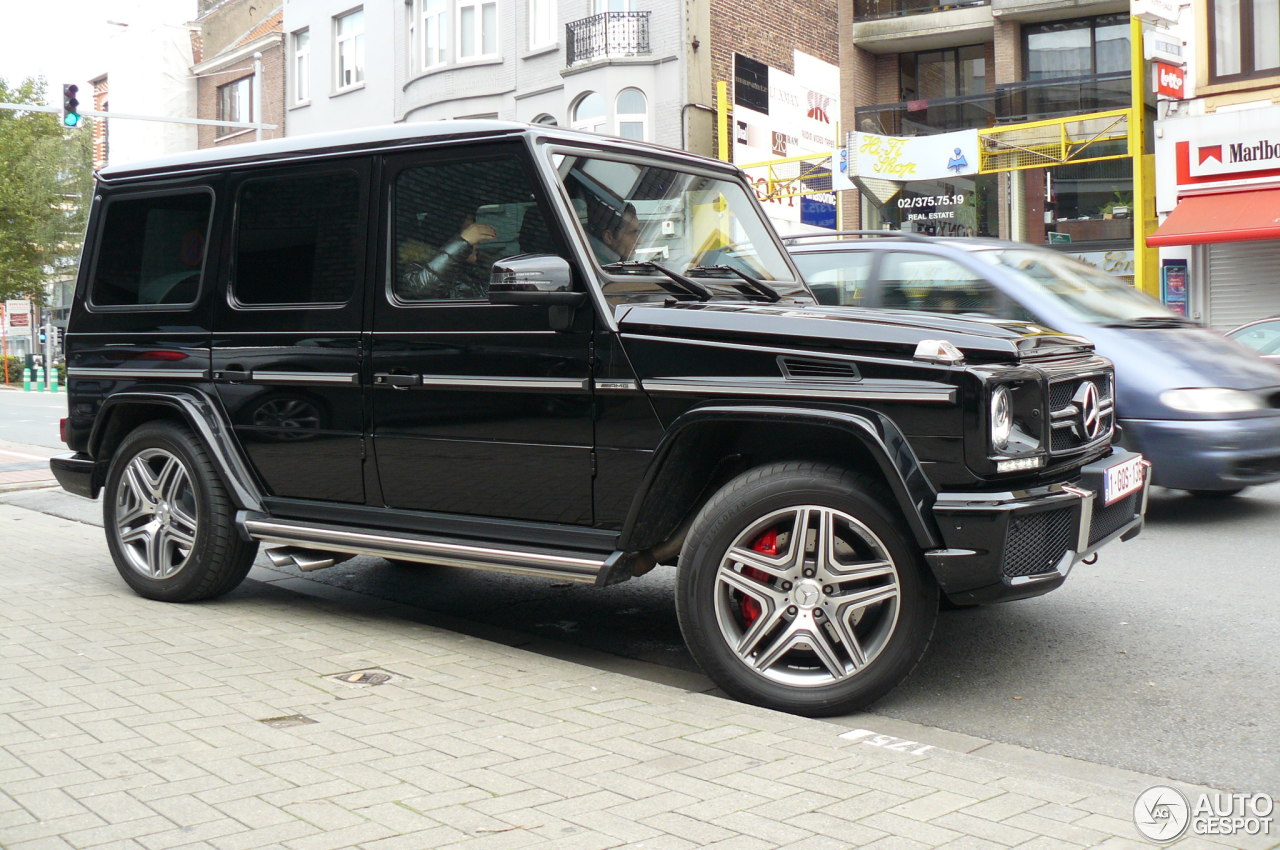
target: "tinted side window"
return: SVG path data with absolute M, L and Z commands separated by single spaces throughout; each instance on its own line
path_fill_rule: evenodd
M 393 243 L 396 247 L 393 287 L 396 298 L 402 301 L 480 300 L 486 297 L 490 270 L 495 260 L 522 253 L 560 253 L 561 249 L 537 203 L 531 180 L 515 158 L 443 162 L 407 168 L 397 175 L 394 185 Z
M 105 219 L 90 291 L 90 302 L 96 306 L 182 305 L 194 303 L 197 297 L 206 254 L 205 248 L 212 201 L 211 193 L 199 192 L 112 200 L 106 206 Z
M 238 303 L 248 305 L 311 304 L 342 304 L 350 298 L 360 272 L 364 250 L 359 238 L 361 209 L 359 179 L 355 173 L 343 171 L 247 180 L 242 186 L 238 198 L 233 294 Z
M 953 260 L 928 254 L 909 252 L 887 252 L 884 256 L 880 274 L 882 281 L 882 306 L 895 309 L 909 309 L 954 314 L 999 315 L 1002 301 L 997 290 L 978 273 Z
M 858 305 L 863 301 L 874 255 L 867 251 L 834 251 L 827 253 L 798 253 L 793 255 L 793 259 L 820 303 L 834 305 Z

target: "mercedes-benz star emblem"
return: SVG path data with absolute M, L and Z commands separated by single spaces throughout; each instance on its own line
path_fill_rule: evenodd
M 1081 386 L 1073 399 L 1078 411 L 1078 419 L 1076 425 L 1082 437 L 1090 441 L 1097 439 L 1103 433 L 1103 420 L 1099 395 L 1097 387 L 1092 381 L 1086 381 Z

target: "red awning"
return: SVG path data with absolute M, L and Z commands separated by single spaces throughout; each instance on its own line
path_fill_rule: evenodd
M 1147 245 L 1153 247 L 1271 239 L 1280 239 L 1280 188 L 1184 197 L 1152 236 L 1146 237 Z

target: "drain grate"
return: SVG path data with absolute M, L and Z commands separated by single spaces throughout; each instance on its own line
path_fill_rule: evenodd
M 381 685 L 390 681 L 398 675 L 380 668 L 371 668 L 367 669 L 350 671 L 330 675 L 329 678 L 353 687 L 365 687 Z
M 285 728 L 318 723 L 318 721 L 299 714 L 291 715 L 258 720 L 262 723 L 273 728 Z

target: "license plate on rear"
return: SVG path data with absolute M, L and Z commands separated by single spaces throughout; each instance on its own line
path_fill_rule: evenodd
M 1105 470 L 1104 485 L 1104 505 L 1109 505 L 1143 487 L 1145 471 L 1145 465 L 1142 457 L 1136 457 Z

